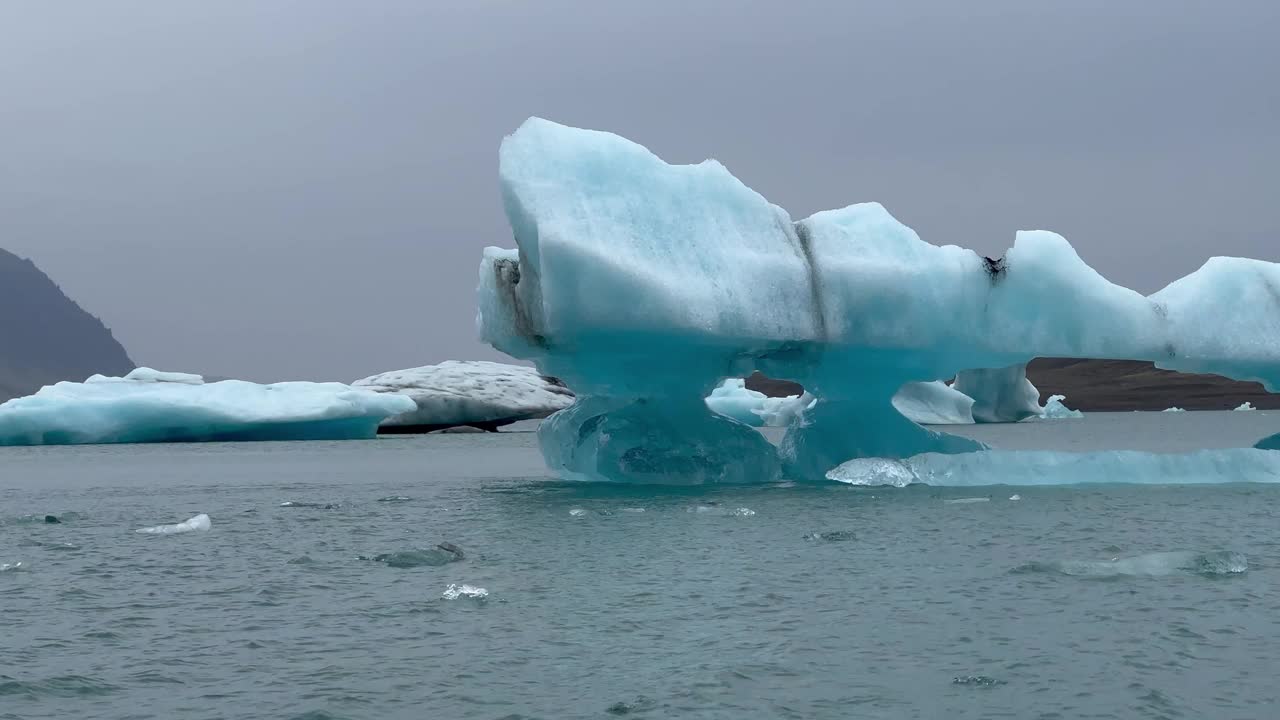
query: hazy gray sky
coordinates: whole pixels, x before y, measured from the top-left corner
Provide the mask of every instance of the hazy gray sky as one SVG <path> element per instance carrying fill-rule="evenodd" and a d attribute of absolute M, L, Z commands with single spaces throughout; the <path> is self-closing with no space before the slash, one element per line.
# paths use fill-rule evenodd
<path fill-rule="evenodd" d="M 1218 253 L 1280 259 L 1280 3 L 1167 1 L 787 3 L 713 2 L 402 2 L 113 0 L 99 3 L 4 2 L 0 12 L 0 246 L 36 260 L 76 300 L 102 317 L 141 364 L 257 379 L 343 379 L 452 358 L 499 358 L 474 338 L 474 290 L 481 247 L 513 244 L 499 201 L 496 152 L 501 139 L 530 115 L 626 135 L 675 163 L 716 157 L 748 184 L 796 216 L 875 199 L 928 240 L 1001 255 L 1018 229 L 1046 228 L 1065 234 L 1086 260 L 1112 279 L 1148 293 Z"/>

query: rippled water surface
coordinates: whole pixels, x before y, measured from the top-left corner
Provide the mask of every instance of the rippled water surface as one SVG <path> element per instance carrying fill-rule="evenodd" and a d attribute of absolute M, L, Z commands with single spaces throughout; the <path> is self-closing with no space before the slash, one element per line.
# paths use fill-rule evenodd
<path fill-rule="evenodd" d="M 530 433 L 443 435 L 361 442 L 0 449 L 0 718 L 1021 718 L 1273 718 L 1280 698 L 1280 485 L 859 488 L 833 484 L 685 491 L 564 484 L 546 480 Z M 1214 439 L 1229 431 L 1261 438 L 1276 420 L 1187 413 L 1134 436 Z M 1014 429 L 983 441 L 1029 448 L 1031 437 L 1088 437 L 1088 425 Z M 210 531 L 140 534 L 135 529 L 180 523 L 202 512 L 210 516 Z M 1114 441 L 1117 426 L 1095 433 Z"/>

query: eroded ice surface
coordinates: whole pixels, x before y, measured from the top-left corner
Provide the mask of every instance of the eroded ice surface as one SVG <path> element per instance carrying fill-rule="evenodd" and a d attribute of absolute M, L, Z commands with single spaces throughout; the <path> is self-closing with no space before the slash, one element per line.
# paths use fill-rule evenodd
<path fill-rule="evenodd" d="M 0 405 L 0 445 L 40 445 L 105 443 L 333 439 L 366 438 L 375 436 L 378 423 L 386 417 L 414 408 L 411 400 L 401 396 L 380 394 L 337 383 L 286 382 L 264 385 L 235 380 L 206 383 L 197 375 L 163 373 L 140 367 L 123 378 L 95 375 L 82 383 L 64 382 L 45 387 L 33 395 L 12 400 Z"/>
<path fill-rule="evenodd" d="M 352 387 L 402 395 L 415 401 L 416 409 L 387 418 L 382 424 L 383 430 L 422 431 L 469 425 L 490 429 L 522 420 L 543 418 L 574 403 L 574 394 L 557 380 L 540 375 L 535 368 L 483 361 L 447 361 L 436 365 L 388 372 L 355 381 Z"/>
<path fill-rule="evenodd" d="M 1280 265 L 1254 260 L 1212 257 L 1201 269 L 1148 297 L 1109 282 L 1083 262 L 1064 238 L 1047 231 L 1019 232 L 1004 257 L 991 261 L 960 247 L 929 245 L 875 202 L 853 205 L 795 221 L 713 161 L 687 166 L 670 166 L 641 146 L 609 133 L 579 130 L 532 118 L 501 144 L 500 175 L 504 204 L 519 250 L 486 249 L 480 271 L 478 328 L 483 339 L 509 354 L 534 360 L 542 372 L 562 378 L 599 413 L 542 425 L 541 443 L 554 470 L 571 478 L 578 470 L 557 463 L 585 456 L 574 446 L 599 444 L 596 426 L 623 412 L 627 421 L 608 436 L 609 452 L 592 465 L 591 476 L 622 480 L 642 457 L 646 477 L 678 482 L 722 476 L 768 481 L 780 458 L 791 476 L 816 479 L 847 458 L 872 455 L 904 457 L 927 451 L 965 452 L 981 445 L 929 431 L 903 418 L 890 403 L 903 384 L 951 377 L 968 369 L 1016 367 L 1038 356 L 1149 360 L 1169 369 L 1215 373 L 1280 389 Z M 788 430 L 776 458 L 771 447 L 726 456 L 715 448 L 739 442 L 739 424 L 709 422 L 714 416 L 701 401 L 723 377 L 744 377 L 753 371 L 801 383 L 819 402 Z M 998 415 L 1021 414 L 1031 408 L 1017 397 L 992 404 Z M 666 409 L 678 405 L 694 415 L 676 421 Z M 710 472 L 721 461 L 736 463 L 738 470 Z"/>
<path fill-rule="evenodd" d="M 902 415 L 919 424 L 974 424 L 974 417 L 972 411 L 975 402 L 973 398 L 940 381 L 907 383 L 892 397 L 892 404 Z"/>

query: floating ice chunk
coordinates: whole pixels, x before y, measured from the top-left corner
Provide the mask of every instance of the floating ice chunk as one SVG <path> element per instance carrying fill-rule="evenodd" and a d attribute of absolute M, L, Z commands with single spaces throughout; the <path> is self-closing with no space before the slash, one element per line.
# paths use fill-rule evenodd
<path fill-rule="evenodd" d="M 741 378 L 727 378 L 708 395 L 704 401 L 712 411 L 751 426 L 760 426 L 765 424 L 760 412 L 768 398 L 766 394 L 745 388 L 745 380 Z"/>
<path fill-rule="evenodd" d="M 940 381 L 932 382 L 916 382 L 904 384 L 893 397 L 892 404 L 904 416 L 918 424 L 974 424 L 973 410 L 974 399 Z"/>
<path fill-rule="evenodd" d="M 999 423 L 1016 422 L 1039 415 L 1044 411 L 1039 402 L 1039 392 L 1025 376 L 1025 363 L 998 369 L 965 370 L 957 374 L 952 388 L 973 398 L 972 414 L 975 421 L 985 423 Z"/>
<path fill-rule="evenodd" d="M 1079 410 L 1073 410 L 1066 407 L 1062 402 L 1066 399 L 1064 395 L 1056 394 L 1050 396 L 1043 409 L 1039 417 L 1043 419 L 1076 419 L 1081 418 L 1085 415 Z"/>
<path fill-rule="evenodd" d="M 474 586 L 467 584 L 450 584 L 442 594 L 442 598 L 448 600 L 453 600 L 461 598 L 483 599 L 488 597 L 489 591 L 482 587 Z"/>
<path fill-rule="evenodd" d="M 964 498 L 943 499 L 943 504 L 968 504 L 988 502 L 990 501 L 990 497 L 968 497 Z"/>
<path fill-rule="evenodd" d="M 0 572 L 6 572 L 22 570 L 27 568 L 27 565 L 21 561 L 10 563 L 0 563 Z"/>
<path fill-rule="evenodd" d="M 1245 401 L 1245 402 L 1233 409 L 1236 411 L 1253 411 L 1257 409 L 1249 401 Z"/>
<path fill-rule="evenodd" d="M 1175 407 L 1169 407 L 1162 411 L 1168 413 L 1177 413 L 1186 412 L 1185 409 L 1179 407 L 1173 406 Z"/>
<path fill-rule="evenodd" d="M 376 555 L 370 558 L 362 558 L 382 563 L 392 568 L 412 568 L 424 566 L 441 566 L 465 559 L 465 555 L 461 549 L 451 543 L 443 542 L 431 548 L 419 548 Z"/>
<path fill-rule="evenodd" d="M 904 460 L 880 458 L 857 458 L 846 462 L 827 473 L 826 477 L 831 480 L 851 485 L 904 487 L 921 481 L 910 465 Z"/>
<path fill-rule="evenodd" d="M 569 515 L 572 517 L 586 517 L 589 513 L 588 511 L 582 508 L 571 508 L 569 511 Z"/>
<path fill-rule="evenodd" d="M 1029 563 L 1014 569 L 1014 572 L 1025 573 L 1045 572 L 1073 576 L 1100 578 L 1127 576 L 1161 576 L 1177 574 L 1194 574 L 1210 576 L 1231 575 L 1247 572 L 1249 566 L 1247 556 L 1236 551 L 1221 550 L 1208 552 L 1179 551 L 1154 553 L 1102 561 L 1072 560 Z"/>
<path fill-rule="evenodd" d="M 866 458 L 849 461 L 830 471 L 827 475 L 829 480 L 860 485 L 904 485 L 915 482 L 937 486 L 975 487 L 998 485 L 1026 486 L 1101 483 L 1164 484 L 1208 484 L 1238 482 L 1280 483 L 1280 454 L 1261 449 L 1230 449 L 1226 450 L 1206 450 L 1182 454 L 1168 454 L 1131 451 L 1106 451 L 1079 453 L 1050 451 L 991 451 L 952 455 L 930 453 L 899 460 Z"/>
<path fill-rule="evenodd" d="M 93 376 L 83 383 L 63 382 L 45 387 L 33 395 L 11 400 L 0 406 L 0 445 L 46 445 L 104 443 L 335 439 L 372 438 L 381 419 L 414 407 L 411 400 L 397 395 L 384 395 L 335 383 L 288 382 L 264 385 L 234 380 L 206 383 L 197 376 L 139 368 L 123 378 Z"/>
<path fill-rule="evenodd" d="M 324 509 L 339 509 L 342 505 L 335 503 L 325 503 L 298 501 L 284 501 L 279 504 L 280 507 L 299 508 Z"/>
<path fill-rule="evenodd" d="M 776 398 L 746 388 L 744 378 L 727 378 L 704 401 L 712 411 L 751 426 L 785 427 L 797 421 L 804 411 L 812 407 L 817 401 L 810 393 Z"/>
<path fill-rule="evenodd" d="M 377 392 L 403 395 L 415 401 L 416 409 L 390 417 L 382 422 L 382 432 L 421 432 L 457 426 L 472 426 L 493 430 L 500 426 L 523 420 L 543 418 L 574 403 L 574 394 L 556 379 L 540 375 L 535 368 L 483 361 L 448 361 L 435 365 L 388 372 L 355 381 L 352 386 Z"/>
<path fill-rule="evenodd" d="M 209 531 L 211 527 L 211 521 L 208 515 L 202 513 L 180 523 L 167 525 L 161 525 L 137 529 L 135 532 L 141 534 L 158 534 L 162 535 Z"/>
<path fill-rule="evenodd" d="M 399 495 L 396 495 L 378 498 L 377 502 L 392 503 L 408 502 L 412 499 L 407 496 Z"/>
<path fill-rule="evenodd" d="M 1023 498 L 1018 494 L 1013 494 L 1007 499 L 1010 501 L 1019 501 Z"/>

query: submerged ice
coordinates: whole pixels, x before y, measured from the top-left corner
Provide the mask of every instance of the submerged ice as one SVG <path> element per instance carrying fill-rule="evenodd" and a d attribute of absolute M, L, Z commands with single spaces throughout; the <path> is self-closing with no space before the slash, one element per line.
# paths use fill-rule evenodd
<path fill-rule="evenodd" d="M 381 394 L 336 383 L 286 382 L 265 385 L 235 380 L 207 383 L 198 375 L 159 372 L 140 367 L 122 378 L 96 375 L 81 383 L 63 382 L 43 388 L 33 395 L 14 399 L 0 405 L 0 445 L 51 445 L 105 443 L 338 439 L 374 437 L 378 424 L 386 417 L 413 409 L 415 403 L 403 396 Z"/>
<path fill-rule="evenodd" d="M 483 339 L 504 352 L 536 362 L 541 372 L 562 378 L 579 394 L 578 404 L 551 417 L 540 429 L 540 442 L 551 469 L 566 477 L 652 482 L 760 482 L 776 478 L 781 468 L 795 478 L 817 478 L 849 458 L 977 451 L 981 444 L 924 429 L 894 409 L 893 398 L 905 384 L 957 377 L 957 391 L 976 387 L 974 418 L 1018 419 L 1042 412 L 1017 369 L 1036 356 L 1151 360 L 1163 368 L 1219 374 L 1280 389 L 1280 265 L 1254 260 L 1213 257 L 1200 269 L 1148 297 L 1109 282 L 1083 262 L 1064 238 L 1047 231 L 1020 232 L 1003 258 L 991 260 L 959 247 L 930 245 L 875 203 L 853 205 L 795 221 L 712 160 L 690 166 L 669 165 L 639 145 L 617 136 L 531 119 L 503 142 L 500 152 L 501 194 L 518 249 L 486 248 L 480 270 L 478 328 Z M 702 401 L 724 379 L 756 372 L 798 382 L 818 401 L 788 428 L 778 451 L 743 425 L 717 416 Z"/>

